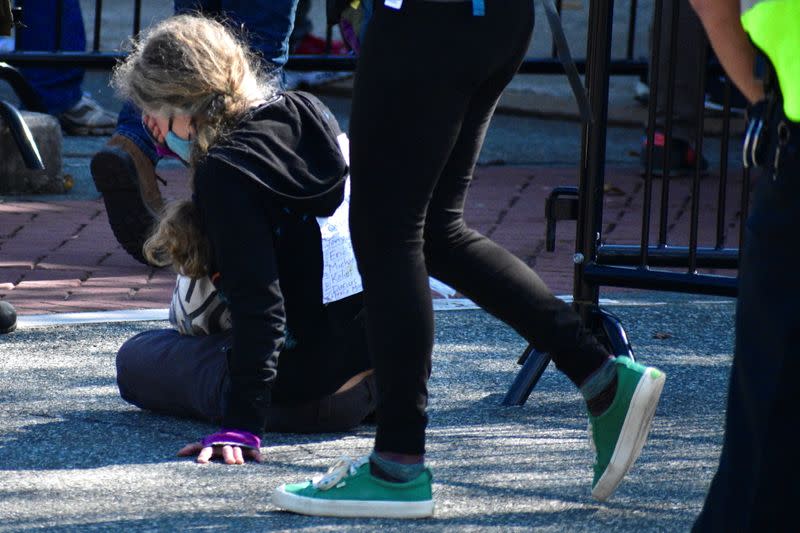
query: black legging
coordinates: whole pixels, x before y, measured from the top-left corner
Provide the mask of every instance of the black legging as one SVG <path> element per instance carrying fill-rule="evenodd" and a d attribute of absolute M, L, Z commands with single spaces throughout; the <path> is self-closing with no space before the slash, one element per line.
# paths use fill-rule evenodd
<path fill-rule="evenodd" d="M 527 50 L 533 26 L 533 0 L 486 0 L 486 16 L 472 17 L 471 2 L 447 3 L 406 0 L 399 12 L 386 7 L 378 0 L 357 68 L 350 126 L 352 163 L 351 232 L 366 295 L 367 335 L 377 378 L 379 399 L 376 450 L 412 454 L 424 454 L 425 411 L 433 341 L 433 317 L 428 280 L 429 273 L 454 287 L 519 332 L 537 348 L 550 353 L 559 369 L 578 385 L 607 358 L 607 352 L 581 324 L 577 313 L 552 295 L 540 278 L 518 258 L 468 227 L 463 220 L 463 204 L 486 131 L 500 94 L 515 74 Z"/>

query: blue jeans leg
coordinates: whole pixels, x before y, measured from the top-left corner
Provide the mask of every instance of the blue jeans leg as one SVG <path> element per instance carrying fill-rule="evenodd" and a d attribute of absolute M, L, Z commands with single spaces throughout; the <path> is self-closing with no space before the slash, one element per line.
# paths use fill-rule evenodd
<path fill-rule="evenodd" d="M 289 38 L 292 32 L 298 0 L 271 0 L 267 2 L 254 2 L 250 0 L 175 0 L 175 13 L 196 10 L 201 10 L 208 14 L 223 14 L 236 26 L 243 26 L 246 31 L 250 46 L 255 50 L 274 68 L 282 68 L 288 59 L 289 47 Z"/>
<path fill-rule="evenodd" d="M 72 51 L 84 51 L 86 47 L 86 40 L 79 0 L 25 0 L 24 6 L 26 28 L 17 29 L 16 40 L 16 49 L 22 51 L 50 51 L 57 49 Z M 76 104 L 82 96 L 81 87 L 84 75 L 84 68 L 35 68 L 27 67 L 20 70 L 37 92 L 47 112 L 55 115 L 65 112 Z M 62 1 L 61 35 L 60 42 L 56 44 L 57 22 L 54 16 L 57 1 Z"/>
<path fill-rule="evenodd" d="M 140 150 L 155 164 L 159 159 L 154 145 L 150 137 L 146 132 L 142 123 L 142 111 L 131 102 L 125 102 L 119 114 L 115 132 L 126 137 L 135 143 Z"/>
<path fill-rule="evenodd" d="M 311 0 L 298 0 L 293 29 L 290 40 L 290 46 L 293 47 L 300 41 L 308 35 L 312 33 L 313 25 L 310 19 L 309 14 L 311 6 Z"/>

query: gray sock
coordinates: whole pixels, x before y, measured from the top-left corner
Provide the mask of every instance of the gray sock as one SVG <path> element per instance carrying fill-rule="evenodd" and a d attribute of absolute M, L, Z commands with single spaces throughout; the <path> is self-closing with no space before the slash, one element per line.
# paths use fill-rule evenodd
<path fill-rule="evenodd" d="M 394 482 L 408 482 L 418 477 L 423 472 L 425 467 L 423 462 L 412 464 L 404 464 L 382 458 L 374 451 L 370 454 L 371 473 L 377 477 Z"/>
<path fill-rule="evenodd" d="M 616 368 L 614 363 L 615 357 L 610 357 L 580 385 L 580 391 L 586 401 L 591 400 L 600 394 L 614 379 L 616 375 Z"/>

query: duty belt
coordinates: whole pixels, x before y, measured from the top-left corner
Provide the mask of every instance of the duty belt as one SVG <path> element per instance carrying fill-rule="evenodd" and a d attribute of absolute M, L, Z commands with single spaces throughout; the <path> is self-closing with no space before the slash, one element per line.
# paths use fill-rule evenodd
<path fill-rule="evenodd" d="M 770 143 L 769 134 L 774 131 L 776 136 L 775 143 L 776 147 L 773 164 L 773 168 L 778 169 L 782 151 L 789 145 L 800 147 L 800 123 L 793 122 L 786 118 L 774 102 L 762 101 L 752 106 L 748 113 L 749 117 L 743 144 L 742 159 L 744 168 L 763 167 L 767 162 Z M 777 126 L 773 129 L 771 125 L 777 121 Z"/>

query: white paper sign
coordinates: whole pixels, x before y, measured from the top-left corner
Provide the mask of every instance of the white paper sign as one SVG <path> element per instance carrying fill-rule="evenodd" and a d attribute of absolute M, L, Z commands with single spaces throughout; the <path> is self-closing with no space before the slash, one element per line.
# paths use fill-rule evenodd
<path fill-rule="evenodd" d="M 323 269 L 322 287 L 323 291 L 323 304 L 340 300 L 362 291 L 362 285 L 355 258 L 350 238 L 349 225 L 349 214 L 350 182 L 348 177 L 345 186 L 345 199 L 331 217 L 317 218 L 320 229 L 322 241 Z"/>
<path fill-rule="evenodd" d="M 323 305 L 340 300 L 362 291 L 362 283 L 358 271 L 350 237 L 349 223 L 350 189 L 350 177 L 345 182 L 344 198 L 342 203 L 330 217 L 318 217 L 317 221 L 320 227 L 323 261 L 323 275 L 322 279 L 323 297 Z M 343 157 L 349 163 L 349 140 L 343 132 L 338 138 Z"/>
<path fill-rule="evenodd" d="M 350 189 L 350 178 L 348 177 L 345 184 L 344 200 L 331 217 L 318 217 L 317 221 L 320 227 L 323 261 L 323 304 L 340 300 L 357 293 L 363 290 L 350 238 L 349 223 Z M 429 280 L 431 288 L 446 298 L 449 298 L 456 294 L 456 290 L 430 276 Z M 343 132 L 338 138 L 339 143 L 344 159 L 349 163 L 349 140 Z"/>

